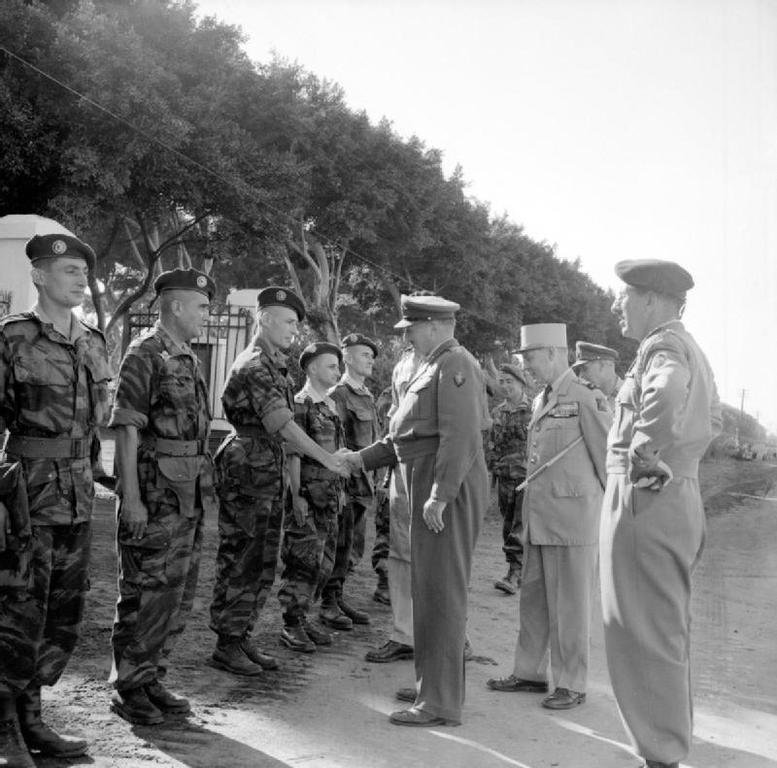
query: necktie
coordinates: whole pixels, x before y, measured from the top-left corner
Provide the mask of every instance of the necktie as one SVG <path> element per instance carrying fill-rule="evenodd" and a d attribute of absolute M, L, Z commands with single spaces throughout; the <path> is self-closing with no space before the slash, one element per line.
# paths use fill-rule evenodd
<path fill-rule="evenodd" d="M 550 394 L 552 390 L 552 386 L 549 384 L 545 386 L 543 391 L 542 406 L 544 407 L 548 402 Z"/>

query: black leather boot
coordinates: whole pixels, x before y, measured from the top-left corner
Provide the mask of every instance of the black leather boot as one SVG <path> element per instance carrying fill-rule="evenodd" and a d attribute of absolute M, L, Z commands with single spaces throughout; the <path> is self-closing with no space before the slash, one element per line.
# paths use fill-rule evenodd
<path fill-rule="evenodd" d="M 5 692 L 0 692 L 0 754 L 4 759 L 6 768 L 36 768 L 22 734 L 17 715 L 15 699 L 12 694 Z"/>
<path fill-rule="evenodd" d="M 21 732 L 29 749 L 36 750 L 45 755 L 64 758 L 80 756 L 86 754 L 88 744 L 85 740 L 59 734 L 41 720 L 41 687 L 28 687 L 18 696 L 16 704 Z"/>

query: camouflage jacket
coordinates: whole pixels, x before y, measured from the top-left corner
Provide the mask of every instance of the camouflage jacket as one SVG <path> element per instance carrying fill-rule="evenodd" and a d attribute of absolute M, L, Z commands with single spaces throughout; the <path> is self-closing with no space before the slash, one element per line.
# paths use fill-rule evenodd
<path fill-rule="evenodd" d="M 329 395 L 334 401 L 344 430 L 345 446 L 351 450 L 359 450 L 372 444 L 382 435 L 376 406 L 372 393 L 363 385 L 359 388 L 345 375 L 338 384 L 330 390 Z M 348 480 L 348 493 L 357 497 L 370 497 L 374 492 L 374 473 L 364 471 Z"/>
<path fill-rule="evenodd" d="M 0 435 L 6 429 L 13 435 L 44 438 L 63 437 L 89 440 L 86 458 L 21 458 L 31 520 L 34 525 L 68 525 L 90 519 L 94 498 L 93 471 L 102 472 L 99 462 L 99 439 L 95 430 L 106 423 L 109 409 L 109 382 L 112 377 L 105 339 L 99 330 L 74 317 L 70 339 L 59 333 L 48 318 L 37 308 L 29 312 L 7 316 L 0 321 Z M 9 453 L 9 461 L 16 458 Z"/>
<path fill-rule="evenodd" d="M 278 433 L 293 417 L 293 383 L 288 373 L 286 356 L 270 347 L 261 337 L 257 339 L 234 360 L 221 398 L 226 416 L 236 431 L 220 447 L 216 457 L 218 491 L 221 498 L 229 500 L 239 497 L 274 498 L 283 494 L 283 440 Z"/>
<path fill-rule="evenodd" d="M 142 334 L 129 345 L 121 365 L 109 427 L 133 426 L 138 429 L 137 469 L 141 499 L 152 506 L 169 490 L 178 498 L 180 511 L 187 516 L 194 516 L 198 485 L 203 505 L 208 508 L 212 501 L 212 465 L 207 450 L 211 414 L 209 409 L 207 387 L 201 373 L 198 358 L 188 344 L 178 344 L 158 321 L 154 326 Z M 200 441 L 204 444 L 196 456 L 171 456 L 156 447 L 155 437 L 178 441 Z M 121 478 L 116 492 L 121 493 Z"/>
<path fill-rule="evenodd" d="M 486 455 L 488 469 L 497 477 L 503 479 L 523 479 L 526 475 L 527 444 L 528 426 L 531 419 L 531 408 L 527 400 L 515 405 L 505 401 L 494 408 L 492 412 L 493 423 L 489 434 Z"/>
<path fill-rule="evenodd" d="M 342 422 L 338 414 L 336 405 L 328 398 L 323 398 L 306 384 L 294 397 L 294 419 L 299 426 L 314 442 L 329 453 L 333 453 L 346 445 Z M 343 483 L 338 475 L 327 469 L 316 460 L 303 454 L 300 458 L 300 482 L 302 487 L 312 481 L 323 480 L 341 487 Z M 296 451 L 287 450 L 288 455 L 298 455 Z"/>

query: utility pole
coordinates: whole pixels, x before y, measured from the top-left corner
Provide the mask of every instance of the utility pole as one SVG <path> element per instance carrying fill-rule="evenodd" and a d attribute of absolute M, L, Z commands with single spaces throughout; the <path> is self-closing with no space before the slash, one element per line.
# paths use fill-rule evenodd
<path fill-rule="evenodd" d="M 743 388 L 741 391 L 741 399 L 740 412 L 736 432 L 736 443 L 738 449 L 740 446 L 740 435 L 744 412 L 744 405 L 746 390 Z"/>

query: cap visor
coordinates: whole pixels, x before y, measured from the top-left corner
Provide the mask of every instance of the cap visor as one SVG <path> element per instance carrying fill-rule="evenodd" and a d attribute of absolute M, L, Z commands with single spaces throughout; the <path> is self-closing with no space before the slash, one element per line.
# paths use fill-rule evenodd
<path fill-rule="evenodd" d="M 394 325 L 394 329 L 404 329 L 409 327 L 413 325 L 413 321 L 408 320 L 406 319 L 402 319 Z"/>

